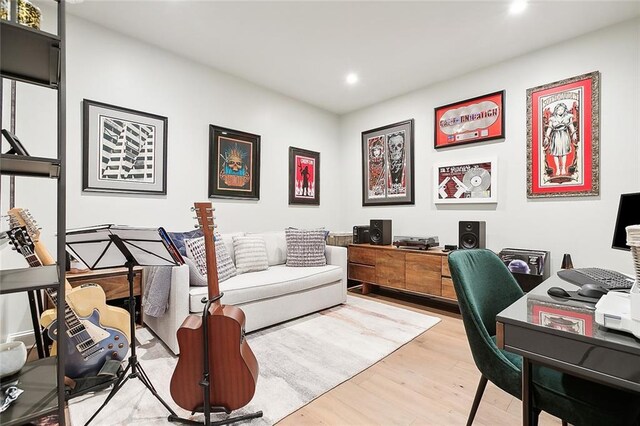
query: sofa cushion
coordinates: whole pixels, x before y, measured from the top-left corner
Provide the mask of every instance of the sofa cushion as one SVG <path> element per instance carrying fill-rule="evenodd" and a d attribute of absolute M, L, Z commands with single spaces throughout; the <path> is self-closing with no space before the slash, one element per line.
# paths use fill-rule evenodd
<path fill-rule="evenodd" d="M 238 232 L 234 233 L 226 233 L 220 234 L 223 241 L 225 245 L 233 263 L 235 264 L 235 257 L 233 241 L 233 237 L 238 236 L 243 236 L 246 234 L 243 232 Z"/>
<path fill-rule="evenodd" d="M 280 296 L 330 284 L 342 279 L 343 271 L 340 266 L 332 265 L 299 268 L 282 265 L 278 265 L 262 271 L 238 275 L 229 279 L 220 285 L 220 291 L 225 293 L 221 303 L 237 305 Z M 190 287 L 190 312 L 200 312 L 202 308 L 201 298 L 207 294 L 207 287 Z"/>
<path fill-rule="evenodd" d="M 264 270 L 268 268 L 268 262 L 266 246 L 264 239 L 262 237 L 252 236 L 240 236 L 238 237 L 233 237 L 236 268 L 239 274 Z"/>
<path fill-rule="evenodd" d="M 304 230 L 293 228 L 287 228 L 285 231 L 287 248 L 286 265 L 293 267 L 309 267 L 326 265 L 325 249 L 326 241 L 326 232 L 324 229 Z"/>
<path fill-rule="evenodd" d="M 226 247 L 219 234 L 216 234 L 215 241 L 216 264 L 217 268 L 218 281 L 222 282 L 236 275 L 237 271 L 227 251 Z M 204 236 L 200 238 L 185 240 L 185 244 L 188 258 L 192 259 L 197 267 L 199 273 L 204 277 L 206 286 L 206 281 L 207 269 Z M 203 280 L 194 280 L 193 285 L 198 285 Z"/>
<path fill-rule="evenodd" d="M 187 256 L 184 240 L 187 239 L 192 239 L 201 237 L 203 234 L 202 228 L 186 232 L 167 232 L 170 238 L 182 256 Z"/>
<path fill-rule="evenodd" d="M 263 238 L 266 245 L 268 261 L 269 266 L 280 265 L 286 263 L 286 253 L 287 247 L 285 234 L 284 230 L 280 231 L 259 233 L 249 233 L 246 235 L 257 236 Z"/>

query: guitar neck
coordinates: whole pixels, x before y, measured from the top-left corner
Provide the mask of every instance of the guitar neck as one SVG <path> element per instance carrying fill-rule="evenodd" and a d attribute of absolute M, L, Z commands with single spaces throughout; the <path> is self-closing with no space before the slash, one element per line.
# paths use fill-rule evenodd
<path fill-rule="evenodd" d="M 39 241 L 35 243 L 35 253 L 40 262 L 44 266 L 54 265 L 57 263 L 54 259 L 43 244 Z M 65 286 L 66 290 L 71 290 L 72 286 L 69 283 L 65 278 Z M 39 266 L 41 265 L 36 265 Z"/>

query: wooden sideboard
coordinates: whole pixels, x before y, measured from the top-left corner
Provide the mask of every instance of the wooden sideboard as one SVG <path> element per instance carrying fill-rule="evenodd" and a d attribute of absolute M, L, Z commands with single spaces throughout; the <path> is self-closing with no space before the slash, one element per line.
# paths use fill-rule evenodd
<path fill-rule="evenodd" d="M 399 249 L 391 245 L 387 246 L 364 244 L 350 244 L 348 248 L 348 278 L 362 283 L 362 294 L 370 293 L 372 286 L 380 286 L 453 301 L 457 301 L 448 265 L 448 254 L 437 248 L 423 251 L 419 250 Z"/>

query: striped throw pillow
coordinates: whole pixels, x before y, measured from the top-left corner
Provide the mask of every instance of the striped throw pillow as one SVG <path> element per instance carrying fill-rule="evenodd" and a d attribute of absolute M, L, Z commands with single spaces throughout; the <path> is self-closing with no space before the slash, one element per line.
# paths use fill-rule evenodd
<path fill-rule="evenodd" d="M 249 272 L 261 271 L 268 269 L 268 260 L 266 244 L 263 238 L 255 236 L 234 236 L 233 240 L 236 268 L 238 274 Z"/>
<path fill-rule="evenodd" d="M 324 229 L 305 230 L 293 228 L 287 228 L 285 232 L 287 247 L 287 255 L 286 266 L 297 267 L 326 266 L 325 248 L 326 242 L 326 233 Z"/>
<path fill-rule="evenodd" d="M 218 278 L 218 282 L 222 282 L 238 274 L 236 269 L 226 248 L 226 247 L 219 234 L 215 234 L 215 245 L 216 259 Z M 204 237 L 185 240 L 186 255 L 194 261 L 201 275 L 206 277 L 207 273 L 206 259 Z"/>

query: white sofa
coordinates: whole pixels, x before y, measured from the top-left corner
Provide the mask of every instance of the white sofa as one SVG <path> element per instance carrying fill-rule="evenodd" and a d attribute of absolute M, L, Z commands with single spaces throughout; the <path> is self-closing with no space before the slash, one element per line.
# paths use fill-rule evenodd
<path fill-rule="evenodd" d="M 220 290 L 224 295 L 221 300 L 223 304 L 235 305 L 244 311 L 246 318 L 245 331 L 250 332 L 346 302 L 347 286 L 347 251 L 345 247 L 326 246 L 325 253 L 328 265 L 319 267 L 286 267 L 286 247 L 285 232 L 256 233 L 265 239 L 269 263 L 267 270 L 237 275 L 219 284 Z M 172 268 L 169 307 L 163 316 L 157 318 L 145 315 L 144 322 L 175 354 L 180 353 L 175 333 L 189 314 L 202 314 L 203 305 L 200 300 L 207 295 L 207 286 L 190 286 L 189 267 L 185 264 Z M 223 240 L 234 262 L 232 237 L 243 233 L 222 234 Z"/>

